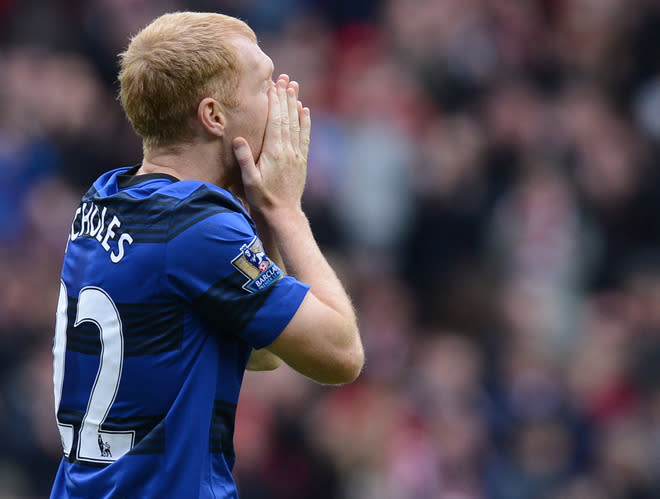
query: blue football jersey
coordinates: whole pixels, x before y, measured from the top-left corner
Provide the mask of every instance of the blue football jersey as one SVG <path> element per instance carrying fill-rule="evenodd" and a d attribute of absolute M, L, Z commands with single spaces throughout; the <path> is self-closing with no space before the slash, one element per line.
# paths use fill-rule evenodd
<path fill-rule="evenodd" d="M 52 498 L 136 498 L 234 498 L 238 496 L 231 472 L 234 462 L 233 435 L 236 407 L 244 372 L 251 350 L 269 345 L 289 323 L 308 290 L 308 286 L 284 274 L 265 252 L 249 215 L 235 197 L 218 186 L 156 174 L 135 176 L 128 166 L 103 174 L 84 196 L 75 213 L 64 259 L 53 349 L 55 406 L 64 453 L 52 490 Z"/>

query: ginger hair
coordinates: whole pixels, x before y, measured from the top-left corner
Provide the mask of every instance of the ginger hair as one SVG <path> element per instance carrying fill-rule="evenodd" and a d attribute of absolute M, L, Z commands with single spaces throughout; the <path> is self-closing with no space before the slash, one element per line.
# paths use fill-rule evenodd
<path fill-rule="evenodd" d="M 145 151 L 158 147 L 175 145 L 191 140 L 195 135 L 194 121 L 199 103 L 205 97 L 214 97 L 226 108 L 231 109 L 237 106 L 237 92 L 241 68 L 236 49 L 232 41 L 237 37 L 244 37 L 256 42 L 256 35 L 246 23 L 236 18 L 216 13 L 177 12 L 165 14 L 157 18 L 134 36 L 125 51 L 120 54 L 119 98 L 126 115 L 137 134 L 142 137 Z"/>

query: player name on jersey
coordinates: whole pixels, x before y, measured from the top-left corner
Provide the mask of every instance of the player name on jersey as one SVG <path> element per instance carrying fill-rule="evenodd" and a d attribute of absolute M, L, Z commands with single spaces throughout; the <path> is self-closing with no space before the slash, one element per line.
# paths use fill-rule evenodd
<path fill-rule="evenodd" d="M 83 202 L 76 210 L 72 224 L 70 236 L 69 240 L 72 242 L 81 237 L 96 239 L 107 253 L 109 253 L 110 260 L 114 263 L 118 263 L 124 258 L 127 245 L 131 245 L 135 239 L 127 232 L 122 232 L 117 229 L 121 229 L 121 220 L 116 216 L 112 216 L 111 220 L 107 214 L 107 207 L 100 207 L 94 203 L 90 202 Z M 110 242 L 116 240 L 116 251 L 111 247 Z"/>

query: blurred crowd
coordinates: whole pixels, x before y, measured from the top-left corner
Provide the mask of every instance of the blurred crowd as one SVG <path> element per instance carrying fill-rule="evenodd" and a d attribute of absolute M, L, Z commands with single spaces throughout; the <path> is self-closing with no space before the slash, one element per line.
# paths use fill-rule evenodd
<path fill-rule="evenodd" d="M 316 385 L 285 367 L 272 373 L 247 373 L 237 415 L 235 474 L 242 499 L 638 499 L 660 497 L 660 4 L 653 0 L 0 0 L 0 498 L 47 496 L 62 450 L 54 419 L 51 348 L 60 269 L 68 228 L 80 196 L 102 171 L 140 162 L 142 148 L 117 103 L 117 56 L 133 33 L 159 14 L 175 10 L 213 10 L 242 17 L 254 28 L 276 68 L 300 82 L 302 101 L 312 109 L 313 126 L 305 207 L 321 245 L 347 284 L 357 309 L 367 355 L 367 366 L 357 382 L 341 389 Z"/>

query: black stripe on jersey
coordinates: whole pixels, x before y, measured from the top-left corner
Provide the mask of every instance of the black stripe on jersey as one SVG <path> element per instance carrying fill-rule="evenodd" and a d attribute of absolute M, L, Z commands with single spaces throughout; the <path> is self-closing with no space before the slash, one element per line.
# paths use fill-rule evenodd
<path fill-rule="evenodd" d="M 168 241 L 172 239 L 188 228 L 202 220 L 217 213 L 226 212 L 235 212 L 246 216 L 246 219 L 253 225 L 252 220 L 246 214 L 243 208 L 237 200 L 228 198 L 222 195 L 218 192 L 210 189 L 206 186 L 202 185 L 182 202 L 176 209 L 176 218 L 171 221 L 171 225 L 168 237 Z"/>
<path fill-rule="evenodd" d="M 120 228 L 115 227 L 116 232 L 128 232 L 135 242 L 145 242 L 158 243 L 167 241 L 167 236 L 170 220 L 173 210 L 181 200 L 175 197 L 164 195 L 155 195 L 150 197 L 148 201 L 137 199 L 127 194 L 120 193 L 113 196 L 104 198 L 83 198 L 83 202 L 96 204 L 100 210 L 107 207 L 107 212 L 105 216 L 105 228 L 100 232 L 104 233 L 108 225 L 115 215 L 121 222 Z M 81 217 L 77 216 L 73 225 L 73 230 L 79 233 L 81 226 Z"/>
<path fill-rule="evenodd" d="M 179 350 L 182 346 L 184 326 L 184 311 L 183 304 L 179 302 L 157 302 L 144 304 L 133 304 L 117 303 L 117 308 L 123 324 L 125 342 L 124 347 L 126 355 L 146 355 Z"/>
<path fill-rule="evenodd" d="M 108 416 L 102 426 L 102 430 L 115 431 L 124 431 L 135 430 L 137 438 L 142 438 L 158 424 L 163 420 L 166 414 L 158 414 L 147 416 L 131 416 L 127 417 L 119 416 Z M 80 426 L 84 413 L 60 408 L 58 411 L 58 421 L 62 423 L 76 425 Z"/>
<path fill-rule="evenodd" d="M 99 328 L 93 323 L 89 322 L 84 322 L 75 327 L 74 326 L 76 320 L 77 306 L 78 300 L 68 296 L 67 323 L 67 329 L 66 333 L 67 339 L 66 348 L 69 350 L 92 355 L 100 355 L 101 351 L 100 334 Z"/>
<path fill-rule="evenodd" d="M 164 452 L 165 447 L 164 414 L 159 415 L 124 417 L 107 417 L 101 427 L 101 431 L 135 431 L 135 444 L 130 454 L 155 454 Z M 68 461 L 73 462 L 77 459 L 78 438 L 84 413 L 75 411 L 71 411 L 60 408 L 56 417 L 60 423 L 72 425 L 74 430 L 74 440 Z M 103 467 L 110 463 L 93 463 L 85 461 L 81 464 L 88 464 L 92 466 Z"/>
<path fill-rule="evenodd" d="M 215 283 L 202 295 L 193 302 L 194 309 L 221 331 L 233 334 L 238 334 L 244 329 L 257 312 L 261 308 L 272 291 L 274 287 L 255 293 L 249 293 L 241 288 L 245 281 L 245 276 L 236 271 Z"/>
<path fill-rule="evenodd" d="M 115 303 L 122 321 L 122 331 L 124 339 L 124 356 L 148 355 L 180 350 L 183 341 L 184 319 L 184 310 L 182 302 L 172 302 L 128 303 Z M 69 296 L 67 338 L 67 350 L 93 355 L 101 355 L 100 331 L 93 322 L 83 322 L 74 328 L 77 300 Z"/>
<path fill-rule="evenodd" d="M 75 427 L 79 427 L 81 423 L 84 414 L 80 412 L 67 410 L 60 407 L 57 413 L 58 422 L 65 424 L 70 424 Z"/>
<path fill-rule="evenodd" d="M 136 243 L 161 243 L 169 241 L 193 225 L 216 214 L 233 212 L 242 214 L 254 229 L 254 223 L 237 200 L 228 198 L 206 186 L 202 185 L 184 199 L 163 194 L 154 194 L 145 199 L 135 198 L 129 193 L 121 192 L 108 197 L 99 197 L 95 189 L 90 189 L 81 201 L 95 203 L 100 209 L 108 207 L 104 223 L 109 224 L 114 215 L 121 221 L 121 231 L 130 233 Z M 80 233 L 81 217 L 76 217 L 73 230 Z"/>
<path fill-rule="evenodd" d="M 165 431 L 164 418 L 157 425 L 152 428 L 150 432 L 145 435 L 131 450 L 128 454 L 154 454 L 163 453 L 165 449 Z"/>
<path fill-rule="evenodd" d="M 160 173 L 152 173 L 136 175 L 136 174 L 140 167 L 139 165 L 133 167 L 124 174 L 117 175 L 117 186 L 121 189 L 156 179 L 166 179 L 171 181 L 172 183 L 181 181 L 179 179 L 171 175 Z"/>
<path fill-rule="evenodd" d="M 232 457 L 236 456 L 235 455 L 233 440 L 236 409 L 236 405 L 231 403 L 220 400 L 215 400 L 214 403 L 209 439 L 209 448 L 211 453 L 223 453 Z"/>

